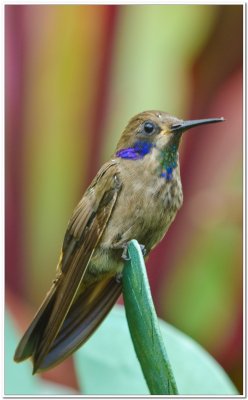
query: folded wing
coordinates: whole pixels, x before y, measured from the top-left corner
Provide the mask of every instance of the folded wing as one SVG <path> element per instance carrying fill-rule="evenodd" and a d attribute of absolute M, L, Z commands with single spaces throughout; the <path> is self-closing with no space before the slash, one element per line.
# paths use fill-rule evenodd
<path fill-rule="evenodd" d="M 112 277 L 95 284 L 78 294 L 78 290 L 81 284 L 88 265 L 105 229 L 117 200 L 121 187 L 118 172 L 118 166 L 114 160 L 103 166 L 83 197 L 73 214 L 68 226 L 63 245 L 58 271 L 58 275 L 34 319 L 21 340 L 16 350 L 15 361 L 21 361 L 31 356 L 34 364 L 34 372 L 52 367 L 73 352 L 91 335 L 111 308 L 117 299 L 121 291 L 121 285 Z"/>

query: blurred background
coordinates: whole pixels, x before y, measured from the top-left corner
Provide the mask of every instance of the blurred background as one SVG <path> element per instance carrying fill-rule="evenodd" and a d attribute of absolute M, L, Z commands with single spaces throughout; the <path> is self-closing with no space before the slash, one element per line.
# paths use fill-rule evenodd
<path fill-rule="evenodd" d="M 20 333 L 24 331 L 48 289 L 53 278 L 66 226 L 73 209 L 103 162 L 109 158 L 126 123 L 134 114 L 149 109 L 163 110 L 184 119 L 194 119 L 225 116 L 226 123 L 200 127 L 185 135 L 181 148 L 181 172 L 184 191 L 184 205 L 165 238 L 151 255 L 147 266 L 152 293 L 159 316 L 195 339 L 221 364 L 242 394 L 243 355 L 242 344 L 242 171 L 243 5 L 97 5 L 93 6 L 77 5 L 6 5 L 5 10 L 5 44 L 6 210 L 6 307 Z M 53 370 L 42 375 L 44 379 L 78 388 L 72 358 Z"/>

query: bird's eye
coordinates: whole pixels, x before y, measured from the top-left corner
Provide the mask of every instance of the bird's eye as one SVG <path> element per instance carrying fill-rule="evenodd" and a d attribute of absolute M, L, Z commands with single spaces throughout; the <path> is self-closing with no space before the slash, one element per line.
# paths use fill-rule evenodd
<path fill-rule="evenodd" d="M 156 129 L 156 125 L 151 121 L 146 121 L 144 124 L 143 129 L 145 134 L 150 135 L 154 133 Z"/>

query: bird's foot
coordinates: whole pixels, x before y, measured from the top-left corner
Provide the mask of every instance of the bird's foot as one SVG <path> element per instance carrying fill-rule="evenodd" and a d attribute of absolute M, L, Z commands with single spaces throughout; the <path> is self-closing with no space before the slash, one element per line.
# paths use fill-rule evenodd
<path fill-rule="evenodd" d="M 122 272 L 120 272 L 115 275 L 115 279 L 117 283 L 121 283 L 122 281 L 123 276 Z"/>
<path fill-rule="evenodd" d="M 145 245 L 141 244 L 139 244 L 142 254 L 144 257 L 146 255 L 147 251 L 145 247 Z"/>
<path fill-rule="evenodd" d="M 123 259 L 126 261 L 129 261 L 130 259 L 128 252 L 128 243 L 130 242 L 125 243 L 120 245 L 115 245 L 111 248 L 119 249 L 123 249 L 123 251 L 121 257 Z M 143 255 L 144 256 L 145 256 L 147 251 L 146 250 L 145 245 L 141 244 L 139 244 L 141 251 Z"/>
<path fill-rule="evenodd" d="M 123 246 L 123 252 L 121 256 L 121 258 L 125 260 L 125 261 L 129 261 L 130 259 L 128 252 L 128 243 L 124 245 Z"/>
<path fill-rule="evenodd" d="M 112 245 L 111 248 L 116 250 L 120 249 L 118 250 L 123 250 L 121 257 L 123 259 L 126 261 L 129 261 L 130 259 L 129 255 L 128 254 L 128 242 L 126 243 L 121 243 L 121 244 L 119 243 Z"/>

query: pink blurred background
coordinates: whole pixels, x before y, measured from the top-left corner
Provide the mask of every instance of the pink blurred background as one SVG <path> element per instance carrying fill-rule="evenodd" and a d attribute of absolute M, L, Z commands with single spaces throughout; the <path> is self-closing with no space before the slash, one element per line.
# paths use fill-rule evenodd
<path fill-rule="evenodd" d="M 90 6 L 6 5 L 5 10 L 5 22 L 6 198 L 6 305 L 21 333 L 27 325 L 49 287 L 54 275 L 61 244 L 68 220 L 74 207 L 101 165 L 112 153 L 122 130 L 130 117 L 146 109 L 160 109 L 185 119 L 193 119 L 225 116 L 225 123 L 195 129 L 186 135 L 181 150 L 181 172 L 184 190 L 184 205 L 162 243 L 151 254 L 147 267 L 154 301 L 159 316 L 191 336 L 205 347 L 225 369 L 241 393 L 243 368 L 242 331 L 242 161 L 243 55 L 243 5 L 156 5 Z M 74 388 L 78 387 L 71 359 L 44 375 L 45 379 L 62 382 Z"/>

